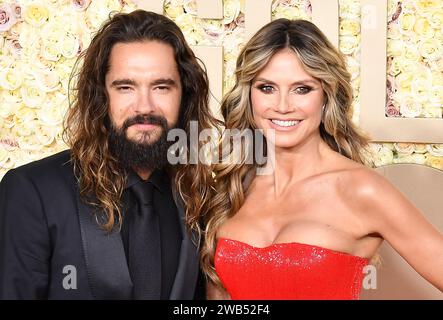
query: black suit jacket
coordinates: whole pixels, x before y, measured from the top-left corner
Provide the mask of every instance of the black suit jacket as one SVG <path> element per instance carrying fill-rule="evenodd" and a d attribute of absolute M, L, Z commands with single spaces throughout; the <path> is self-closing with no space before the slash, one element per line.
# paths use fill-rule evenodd
<path fill-rule="evenodd" d="M 131 299 L 132 283 L 130 277 L 120 234 L 116 232 L 108 234 L 99 227 L 92 213 L 94 209 L 80 200 L 78 188 L 68 150 L 52 156 L 9 171 L 0 182 L 0 299 Z M 199 270 L 197 250 L 182 223 L 182 240 L 177 271 L 169 299 L 193 299 Z M 183 206 L 175 198 L 181 222 L 184 216 Z M 69 275 L 71 288 L 66 289 L 62 283 Z M 72 288 L 72 276 L 76 277 L 76 288 Z"/>

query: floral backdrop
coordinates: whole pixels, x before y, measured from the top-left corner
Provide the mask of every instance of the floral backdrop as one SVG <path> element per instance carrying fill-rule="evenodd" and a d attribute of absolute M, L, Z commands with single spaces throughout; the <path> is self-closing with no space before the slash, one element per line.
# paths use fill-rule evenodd
<path fill-rule="evenodd" d="M 91 37 L 111 12 L 130 12 L 137 8 L 134 0 L 43 0 L 39 1 L 21 0 L 0 0 L 0 178 L 10 169 L 55 153 L 67 148 L 62 139 L 63 118 L 68 108 L 68 82 L 71 70 L 80 52 L 88 47 Z M 387 94 L 386 117 L 423 117 L 442 118 L 443 86 L 443 0 L 388 0 L 388 19 Z M 195 0 L 165 0 L 165 14 L 180 26 L 190 45 L 216 45 L 224 47 L 224 92 L 232 86 L 236 55 L 244 42 L 244 0 L 224 0 L 224 20 L 197 19 Z M 354 121 L 358 124 L 359 98 L 360 0 L 340 0 L 340 49 L 346 56 L 355 94 L 353 107 Z M 424 164 L 443 170 L 443 145 L 393 143 L 371 144 L 375 166 L 393 163 L 411 163 Z M 311 8 L 309 0 L 274 0 L 272 7 L 272 19 L 284 17 L 311 20 Z"/>

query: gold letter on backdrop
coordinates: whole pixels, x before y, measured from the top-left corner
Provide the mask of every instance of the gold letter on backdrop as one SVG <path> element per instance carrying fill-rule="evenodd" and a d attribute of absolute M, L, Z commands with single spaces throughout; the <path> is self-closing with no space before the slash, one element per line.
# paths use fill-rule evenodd
<path fill-rule="evenodd" d="M 339 5 L 338 0 L 330 0 L 326 1 L 322 0 L 311 0 L 312 12 L 312 21 L 327 37 L 336 48 L 339 48 Z"/>
<path fill-rule="evenodd" d="M 361 53 L 361 81 L 360 98 L 361 102 L 360 125 L 370 136 L 373 141 L 400 142 L 443 143 L 443 119 L 415 118 L 402 118 L 386 117 L 385 113 L 386 99 L 386 64 L 387 56 L 386 51 L 387 27 L 386 22 L 387 18 L 387 0 L 362 0 Z"/>
<path fill-rule="evenodd" d="M 316 24 L 325 34 L 331 42 L 333 44 L 338 48 L 339 12 L 339 5 L 338 0 L 311 0 L 312 12 L 312 22 Z M 271 21 L 272 5 L 273 0 L 246 0 L 245 5 L 245 25 L 246 31 L 245 39 L 247 40 L 264 25 Z"/>
<path fill-rule="evenodd" d="M 223 19 L 223 1 L 221 0 L 196 0 L 197 6 L 197 13 L 199 18 L 206 19 Z"/>
<path fill-rule="evenodd" d="M 159 14 L 163 14 L 164 12 L 164 0 L 133 0 L 135 4 L 136 4 L 138 8 L 148 11 L 151 11 Z"/>
<path fill-rule="evenodd" d="M 246 0 L 245 5 L 245 41 L 248 41 L 260 28 L 266 24 L 271 21 L 272 5 L 272 0 Z"/>

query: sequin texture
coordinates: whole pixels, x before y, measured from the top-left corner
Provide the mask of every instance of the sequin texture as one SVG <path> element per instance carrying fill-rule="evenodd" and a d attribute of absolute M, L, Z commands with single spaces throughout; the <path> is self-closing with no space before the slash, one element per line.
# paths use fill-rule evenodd
<path fill-rule="evenodd" d="M 230 295 L 232 299 L 344 299 L 358 299 L 361 289 L 364 275 L 363 269 L 368 263 L 367 259 L 345 253 L 311 245 L 293 242 L 277 244 L 262 248 L 252 246 L 240 241 L 222 238 L 218 241 L 214 261 L 217 274 Z"/>

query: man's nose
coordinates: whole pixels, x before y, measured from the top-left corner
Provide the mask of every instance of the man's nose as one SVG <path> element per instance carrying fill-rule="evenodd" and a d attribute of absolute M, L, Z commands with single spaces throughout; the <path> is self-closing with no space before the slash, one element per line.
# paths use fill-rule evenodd
<path fill-rule="evenodd" d="M 156 109 L 154 100 L 151 93 L 147 90 L 142 90 L 138 93 L 137 97 L 137 101 L 135 105 L 135 112 L 138 113 L 150 113 L 154 111 Z"/>

